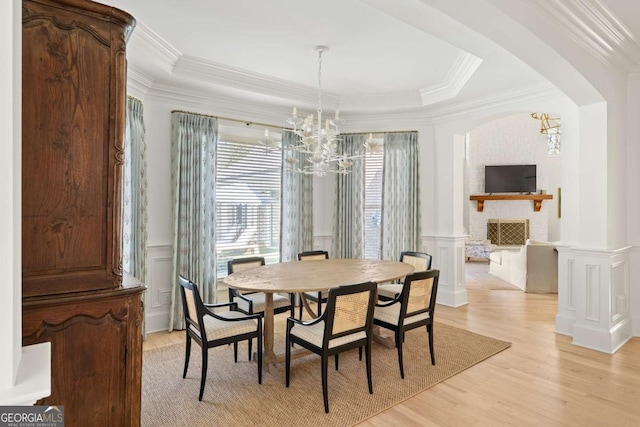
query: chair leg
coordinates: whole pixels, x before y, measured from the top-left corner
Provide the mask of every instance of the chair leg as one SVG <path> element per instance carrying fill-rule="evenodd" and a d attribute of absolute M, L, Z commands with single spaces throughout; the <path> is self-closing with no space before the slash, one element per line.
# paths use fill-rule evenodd
<path fill-rule="evenodd" d="M 259 384 L 262 384 L 262 378 L 263 356 L 263 343 L 262 330 L 262 326 L 263 325 L 259 324 L 259 331 L 257 339 L 258 355 L 257 353 L 258 361 L 258 380 Z"/>
<path fill-rule="evenodd" d="M 398 330 L 397 332 L 396 330 L 396 344 L 398 355 L 399 366 L 400 370 L 401 378 L 404 379 L 403 359 L 402 346 L 404 333 L 403 335 L 402 331 Z"/>
<path fill-rule="evenodd" d="M 338 370 L 339 362 L 339 354 L 335 354 L 334 356 L 335 362 L 335 368 L 336 372 Z"/>
<path fill-rule="evenodd" d="M 290 333 L 291 325 L 289 321 L 287 323 L 286 337 L 285 346 L 286 347 L 285 354 L 285 369 L 286 387 L 289 387 L 290 381 L 290 372 L 291 350 L 291 345 L 289 345 L 290 341 Z"/>
<path fill-rule="evenodd" d="M 435 365 L 434 347 L 433 342 L 433 324 L 428 324 L 427 326 L 427 330 L 429 342 L 429 345 L 431 360 L 432 365 Z"/>
<path fill-rule="evenodd" d="M 206 343 L 203 343 L 202 350 L 202 363 L 201 382 L 199 396 L 199 401 L 202 401 L 204 390 L 207 372 L 208 356 L 208 348 L 206 347 Z"/>
<path fill-rule="evenodd" d="M 183 378 L 186 378 L 190 356 L 191 346 L 191 338 L 187 333 L 186 342 L 185 362 L 183 374 Z"/>
<path fill-rule="evenodd" d="M 237 363 L 238 359 L 238 342 L 234 342 L 233 344 L 234 350 L 234 363 Z"/>
<path fill-rule="evenodd" d="M 317 316 L 319 317 L 322 313 L 322 296 L 320 292 L 319 291 L 317 298 L 318 296 L 318 301 L 317 303 L 318 307 Z"/>
<path fill-rule="evenodd" d="M 321 361 L 321 370 L 322 382 L 323 396 L 325 411 L 325 413 L 329 413 L 328 396 L 328 383 L 327 385 L 328 377 L 327 379 L 328 371 L 328 356 L 322 354 Z"/>
<path fill-rule="evenodd" d="M 373 394 L 372 382 L 371 361 L 371 346 L 370 337 L 365 349 L 366 356 L 366 367 L 368 383 L 369 391 L 370 394 Z"/>
<path fill-rule="evenodd" d="M 249 338 L 248 341 L 248 359 L 251 360 L 252 358 L 252 338 Z"/>
<path fill-rule="evenodd" d="M 359 347 L 358 349 L 359 357 L 359 361 L 362 361 L 362 347 Z"/>

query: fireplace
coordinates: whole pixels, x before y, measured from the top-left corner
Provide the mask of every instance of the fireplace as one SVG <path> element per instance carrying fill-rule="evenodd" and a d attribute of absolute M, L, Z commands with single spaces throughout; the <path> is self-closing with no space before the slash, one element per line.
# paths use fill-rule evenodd
<path fill-rule="evenodd" d="M 527 239 L 529 239 L 529 219 L 489 219 L 487 225 L 487 238 L 494 244 L 503 246 L 506 245 L 524 245 Z"/>

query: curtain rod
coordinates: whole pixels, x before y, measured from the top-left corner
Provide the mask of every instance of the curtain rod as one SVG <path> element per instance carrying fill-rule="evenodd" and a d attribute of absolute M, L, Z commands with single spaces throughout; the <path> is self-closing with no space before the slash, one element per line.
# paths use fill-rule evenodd
<path fill-rule="evenodd" d="M 200 113 L 181 110 L 173 110 L 172 113 L 183 113 L 190 114 L 222 120 L 231 121 L 246 124 L 247 126 L 252 125 L 262 126 L 274 128 L 279 129 L 292 131 L 294 129 L 281 126 L 261 123 L 257 122 L 253 122 L 249 120 L 241 120 L 233 118 L 224 117 L 218 116 L 208 115 Z M 399 130 L 397 131 L 390 131 L 368 132 L 362 132 L 340 133 L 340 135 L 352 135 L 367 134 L 371 133 L 374 135 L 382 135 L 386 133 L 416 133 L 419 131 L 413 130 Z"/>
<path fill-rule="evenodd" d="M 183 113 L 196 115 L 204 117 L 214 118 L 220 120 L 230 121 L 244 124 L 248 126 L 252 125 L 261 126 L 285 130 L 292 130 L 291 128 L 287 128 L 282 126 L 275 125 L 255 122 L 248 120 L 243 120 L 232 118 L 217 116 L 209 115 L 193 112 L 181 110 L 173 110 L 172 113 Z"/>
<path fill-rule="evenodd" d="M 401 130 L 397 131 L 388 131 L 368 132 L 355 132 L 345 133 L 341 132 L 340 135 L 368 135 L 366 134 L 381 135 L 391 133 L 418 133 L 418 131 L 414 130 Z"/>

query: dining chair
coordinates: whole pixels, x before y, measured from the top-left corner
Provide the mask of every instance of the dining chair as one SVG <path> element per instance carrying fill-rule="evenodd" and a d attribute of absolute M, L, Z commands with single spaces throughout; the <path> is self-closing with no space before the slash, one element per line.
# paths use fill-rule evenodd
<path fill-rule="evenodd" d="M 202 364 L 200 388 L 198 400 L 202 402 L 208 366 L 208 348 L 234 343 L 234 361 L 237 362 L 238 342 L 246 340 L 250 343 L 253 338 L 257 338 L 258 346 L 258 383 L 262 384 L 262 317 L 258 314 L 246 315 L 237 311 L 237 304 L 233 302 L 213 304 L 204 304 L 201 299 L 197 285 L 180 275 L 178 279 L 181 288 L 184 316 L 185 320 L 186 344 L 185 360 L 183 378 L 186 378 L 190 356 L 192 339 L 202 348 Z M 213 310 L 228 307 L 228 311 L 215 311 Z"/>
<path fill-rule="evenodd" d="M 229 302 L 237 302 L 238 311 L 247 314 L 260 314 L 264 315 L 265 305 L 265 294 L 261 292 L 241 292 L 236 289 L 229 288 Z M 257 268 L 265 265 L 265 261 L 264 257 L 246 257 L 233 259 L 228 261 L 228 274 L 230 274 L 252 268 Z M 274 315 L 289 311 L 294 317 L 294 298 L 292 293 L 286 296 L 274 293 L 273 299 Z M 251 340 L 248 347 L 249 357 L 251 360 L 252 344 Z"/>
<path fill-rule="evenodd" d="M 365 347 L 366 361 L 366 369 L 369 393 L 373 393 L 371 373 L 371 355 L 372 319 L 375 302 L 375 293 L 376 285 L 372 282 L 341 286 L 329 290 L 327 300 L 326 309 L 322 315 L 309 321 L 304 321 L 291 317 L 287 318 L 285 367 L 286 371 L 286 387 L 290 386 L 291 344 L 295 343 L 321 356 L 321 370 L 323 397 L 325 412 L 329 413 L 328 394 L 328 358 L 333 355 L 335 359 L 336 371 L 338 367 L 338 354 L 351 349 Z"/>
<path fill-rule="evenodd" d="M 426 271 L 431 269 L 432 260 L 432 256 L 426 253 L 411 251 L 403 251 L 400 255 L 400 261 L 411 265 L 415 268 L 414 272 Z M 379 284 L 378 289 L 378 298 L 382 300 L 392 300 L 402 291 L 402 279 L 396 283 Z"/>
<path fill-rule="evenodd" d="M 433 322 L 439 276 L 439 270 L 431 270 L 424 272 L 417 272 L 406 276 L 401 292 L 393 300 L 380 302 L 375 305 L 373 324 L 392 331 L 395 335 L 395 344 L 397 351 L 401 378 L 404 379 L 403 356 L 402 350 L 406 331 L 420 327 L 425 325 L 428 336 L 429 347 L 432 365 L 435 365 L 433 338 Z"/>
<path fill-rule="evenodd" d="M 317 303 L 318 309 L 317 316 L 320 316 L 322 312 L 322 304 L 326 302 L 328 294 L 327 290 L 320 292 L 305 292 L 301 295 L 309 301 Z M 302 252 L 297 255 L 299 261 L 320 260 L 329 258 L 328 252 L 323 250 L 316 250 L 314 251 L 308 251 Z M 302 301 L 300 301 L 299 312 L 299 318 L 302 319 L 303 307 Z"/>

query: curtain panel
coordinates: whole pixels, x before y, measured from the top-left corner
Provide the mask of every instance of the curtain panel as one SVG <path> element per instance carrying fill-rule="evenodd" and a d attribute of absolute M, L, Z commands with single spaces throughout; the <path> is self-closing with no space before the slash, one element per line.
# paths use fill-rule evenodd
<path fill-rule="evenodd" d="M 381 254 L 383 259 L 394 260 L 398 259 L 400 252 L 411 250 L 416 251 L 420 250 L 421 227 L 419 189 L 419 173 L 418 132 L 403 132 L 401 133 L 388 133 L 384 135 L 383 195 L 382 200 L 382 249 Z"/>
<path fill-rule="evenodd" d="M 334 203 L 333 239 L 332 257 L 337 258 L 364 258 L 364 158 L 358 158 L 353 160 L 350 174 L 336 174 L 336 195 Z M 350 134 L 341 136 L 341 140 L 338 141 L 337 151 L 342 154 L 353 155 L 365 155 L 364 143 L 366 139 L 366 134 Z"/>
<path fill-rule="evenodd" d="M 145 129 L 143 117 L 143 105 L 141 101 L 128 96 L 127 102 L 124 152 L 125 150 L 123 201 L 123 269 L 144 283 L 146 279 L 147 233 L 147 165 L 146 160 Z"/>
<path fill-rule="evenodd" d="M 288 168 L 283 168 L 281 190 L 281 237 L 280 242 L 281 262 L 297 260 L 297 254 L 304 251 L 313 250 L 313 175 L 296 172 Z M 285 154 L 297 157 L 299 165 L 305 161 L 304 154 L 297 152 L 285 152 L 286 147 L 297 145 L 299 139 L 293 132 L 283 131 L 282 136 L 283 158 L 283 166 L 285 162 Z"/>
<path fill-rule="evenodd" d="M 177 280 L 179 274 L 198 284 L 204 303 L 214 303 L 216 298 L 215 231 L 215 178 L 217 131 L 217 118 L 182 112 L 172 112 L 172 143 L 171 166 L 173 233 L 173 262 L 171 312 L 169 330 L 184 328 L 184 318 L 179 284 Z"/>

